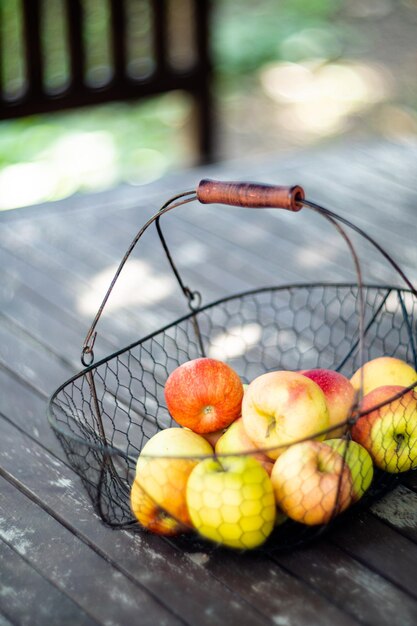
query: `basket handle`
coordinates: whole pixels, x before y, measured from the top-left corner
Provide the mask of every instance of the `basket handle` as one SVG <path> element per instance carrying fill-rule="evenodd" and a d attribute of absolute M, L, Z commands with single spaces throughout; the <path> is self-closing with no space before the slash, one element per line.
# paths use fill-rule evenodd
<path fill-rule="evenodd" d="M 182 289 L 187 297 L 192 299 L 194 294 L 184 287 L 171 257 L 159 226 L 159 218 L 167 212 L 179 206 L 197 199 L 202 203 L 218 203 L 253 208 L 278 208 L 296 211 L 301 210 L 304 199 L 304 190 L 299 186 L 284 186 L 239 182 L 222 182 L 205 179 L 199 182 L 197 190 L 190 191 L 179 194 L 167 201 L 156 214 L 151 217 L 137 233 L 120 263 L 87 334 L 82 347 L 81 360 L 85 367 L 91 366 L 94 360 L 93 348 L 97 334 L 95 330 L 113 288 L 127 260 L 144 232 L 152 223 L 156 222 L 159 235 L 172 268 Z"/>
<path fill-rule="evenodd" d="M 399 274 L 412 292 L 417 296 L 417 290 L 398 265 L 388 253 L 369 235 L 346 219 L 331 211 L 317 204 L 306 200 L 303 188 L 297 185 L 291 186 L 284 186 L 243 182 L 217 181 L 203 178 L 198 185 L 197 189 L 181 193 L 171 198 L 143 225 L 134 238 L 119 265 L 87 334 L 83 345 L 81 357 L 82 364 L 87 367 L 92 365 L 94 358 L 93 348 L 97 333 L 95 329 L 114 286 L 128 258 L 145 231 L 155 221 L 157 225 L 158 233 L 174 273 L 184 293 L 190 301 L 196 292 L 192 292 L 184 286 L 173 261 L 159 226 L 159 218 L 169 211 L 197 199 L 203 204 L 215 203 L 250 208 L 277 208 L 296 212 L 300 210 L 303 206 L 319 213 L 334 225 L 346 241 L 351 251 L 355 263 L 359 286 L 361 286 L 360 270 L 357 256 L 349 239 L 337 222 L 341 222 L 355 231 L 370 242 L 388 261 Z"/>
<path fill-rule="evenodd" d="M 196 191 L 198 200 L 203 204 L 216 203 L 251 208 L 280 208 L 289 210 L 295 212 L 300 210 L 305 196 L 303 188 L 297 185 L 293 186 L 283 186 L 243 182 L 219 181 L 208 179 L 202 179 L 199 184 Z"/>

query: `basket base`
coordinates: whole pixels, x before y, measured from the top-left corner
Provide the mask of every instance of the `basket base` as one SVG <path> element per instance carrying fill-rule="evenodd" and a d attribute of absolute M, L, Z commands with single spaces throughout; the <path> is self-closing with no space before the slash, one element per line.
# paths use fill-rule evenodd
<path fill-rule="evenodd" d="M 240 550 L 239 553 L 260 553 L 269 555 L 286 553 L 305 548 L 320 538 L 324 533 L 328 534 L 333 530 L 338 530 L 355 519 L 361 511 L 369 510 L 369 506 L 393 490 L 400 484 L 404 477 L 408 476 L 411 472 L 403 474 L 389 474 L 376 469 L 373 483 L 361 500 L 326 525 L 314 526 L 308 526 L 289 520 L 276 528 L 266 542 L 260 547 L 249 550 Z M 195 533 L 190 533 L 171 538 L 170 541 L 183 551 L 189 553 L 206 553 L 215 550 L 220 550 L 236 552 L 236 549 L 232 549 L 220 544 L 208 542 Z"/>

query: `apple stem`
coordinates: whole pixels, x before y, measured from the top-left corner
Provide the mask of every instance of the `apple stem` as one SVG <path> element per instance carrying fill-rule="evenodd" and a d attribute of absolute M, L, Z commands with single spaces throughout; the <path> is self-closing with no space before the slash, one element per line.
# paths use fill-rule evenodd
<path fill-rule="evenodd" d="M 396 452 L 397 454 L 400 450 L 404 441 L 405 437 L 402 433 L 399 433 L 394 436 L 395 441 L 397 442 Z"/>
<path fill-rule="evenodd" d="M 219 457 L 215 454 L 213 455 L 214 457 L 213 470 L 216 472 L 224 472 L 227 470 L 226 469 L 223 464 Z"/>
<path fill-rule="evenodd" d="M 268 438 L 269 438 L 273 429 L 275 425 L 275 419 L 271 417 L 270 422 L 267 427 L 265 437 Z"/>

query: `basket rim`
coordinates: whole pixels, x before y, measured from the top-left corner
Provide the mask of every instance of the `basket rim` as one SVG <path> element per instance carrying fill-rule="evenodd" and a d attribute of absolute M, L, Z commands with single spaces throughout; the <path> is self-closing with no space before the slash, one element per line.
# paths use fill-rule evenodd
<path fill-rule="evenodd" d="M 81 370 L 66 380 L 56 389 L 50 395 L 47 401 L 47 418 L 53 430 L 87 446 L 86 440 L 58 426 L 53 410 L 54 402 L 56 398 L 65 387 L 121 354 L 136 347 L 146 341 L 199 313 L 236 298 L 252 295 L 269 291 L 281 291 L 300 288 L 316 289 L 325 287 L 338 288 L 352 288 L 359 289 L 359 284 L 350 282 L 312 282 L 308 283 L 289 283 L 282 285 L 271 285 L 251 289 L 225 296 L 192 310 L 175 320 L 102 358 Z M 411 289 L 395 285 L 372 283 L 363 283 L 362 288 L 366 290 L 383 289 L 389 292 L 394 291 L 411 294 L 416 297 Z M 111 455 L 115 453 L 126 458 L 130 456 L 125 451 L 112 445 L 105 445 L 101 444 L 100 449 Z M 411 389 L 416 386 L 412 384 Z"/>
<path fill-rule="evenodd" d="M 144 336 L 104 357 L 79 371 L 64 382 L 50 395 L 51 399 L 68 384 L 74 381 L 79 377 L 105 363 L 114 357 L 119 355 L 128 350 L 135 347 L 181 322 L 186 320 L 196 314 L 228 301 L 241 297 L 269 291 L 279 291 L 287 289 L 302 288 L 309 288 L 332 287 L 359 288 L 357 283 L 341 282 L 318 282 L 314 283 L 290 283 L 282 285 L 271 285 L 252 289 L 226 296 L 210 302 L 191 311 Z M 397 285 L 388 285 L 369 283 L 365 283 L 361 286 L 365 289 L 384 289 L 388 291 L 399 291 L 412 294 L 415 297 L 411 289 L 402 287 Z"/>

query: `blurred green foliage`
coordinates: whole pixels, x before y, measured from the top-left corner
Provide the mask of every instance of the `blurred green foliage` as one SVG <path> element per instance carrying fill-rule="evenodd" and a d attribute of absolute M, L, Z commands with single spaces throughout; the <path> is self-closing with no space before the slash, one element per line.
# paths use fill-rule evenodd
<path fill-rule="evenodd" d="M 125 180 L 139 183 L 152 178 L 152 167 L 156 177 L 165 171 L 192 162 L 193 144 L 187 137 L 192 127 L 191 102 L 184 94 L 173 93 L 149 99 L 144 102 L 111 104 L 83 110 L 35 117 L 0 123 L 0 169 L 18 163 L 51 164 L 51 168 L 58 152 L 69 135 L 91 137 L 98 133 L 105 135 L 113 159 L 108 178 L 109 185 Z M 342 53 L 344 34 L 334 24 L 333 20 L 344 0 L 213 0 L 212 37 L 212 51 L 216 74 L 216 90 L 219 106 L 244 92 L 246 79 L 250 80 L 258 68 L 274 60 L 298 61 L 307 58 L 336 58 Z M 87 53 L 87 80 L 97 85 L 108 78 L 110 53 L 108 39 L 108 0 L 81 0 L 88 18 L 85 38 Z M 40 0 L 44 18 L 44 44 L 50 58 L 46 70 L 45 83 L 52 91 L 65 85 L 69 71 L 63 35 L 63 0 Z M 0 0 L 0 39 L 12 54 L 0 56 L 4 84 L 9 94 L 18 93 L 23 84 L 24 72 L 19 34 L 22 27 L 15 15 L 20 0 Z M 70 190 L 86 188 L 86 180 L 81 178 L 70 185 L 58 182 L 50 188 L 48 199 L 60 197 Z M 145 0 L 128 0 L 135 22 L 143 22 Z M 2 206 L 2 180 L 0 171 L 0 210 Z M 176 11 L 181 4 L 171 0 Z M 12 205 L 8 199 L 3 207 Z"/>
<path fill-rule="evenodd" d="M 279 59 L 295 61 L 312 56 L 311 52 L 328 56 L 336 56 L 340 50 L 339 41 L 340 33 L 332 24 L 332 20 L 339 10 L 342 0 L 283 0 L 279 3 L 274 0 L 261 0 L 257 2 L 250 0 L 240 0 L 236 2 L 229 0 L 220 1 L 217 4 L 215 24 L 213 31 L 213 50 L 216 69 L 220 76 L 232 77 L 253 72 L 267 62 Z"/>

